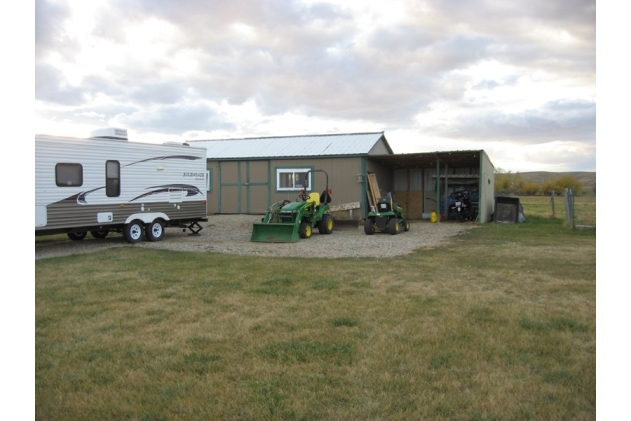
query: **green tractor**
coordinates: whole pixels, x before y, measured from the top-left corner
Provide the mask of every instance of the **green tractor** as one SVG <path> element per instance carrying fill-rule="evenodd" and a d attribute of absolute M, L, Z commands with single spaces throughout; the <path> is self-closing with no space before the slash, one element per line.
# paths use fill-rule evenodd
<path fill-rule="evenodd" d="M 261 221 L 253 224 L 253 229 L 250 241 L 259 242 L 274 242 L 278 243 L 291 242 L 297 242 L 301 238 L 305 239 L 311 237 L 313 231 L 316 227 L 320 234 L 331 234 L 333 230 L 334 220 L 329 212 L 331 199 L 328 184 L 328 174 L 322 170 L 310 170 L 305 175 L 304 188 L 300 191 L 299 198 L 296 202 L 285 200 L 275 203 L 269 207 Z M 310 172 L 323 172 L 326 176 L 326 189 L 320 194 L 316 192 L 306 193 Z"/>
<path fill-rule="evenodd" d="M 364 230 L 366 235 L 373 235 L 378 228 L 381 232 L 388 232 L 394 236 L 402 231 L 409 231 L 410 227 L 410 223 L 404 217 L 404 213 L 403 208 L 394 201 L 390 192 L 387 197 L 378 199 L 376 209 L 372 208 L 365 219 Z"/>

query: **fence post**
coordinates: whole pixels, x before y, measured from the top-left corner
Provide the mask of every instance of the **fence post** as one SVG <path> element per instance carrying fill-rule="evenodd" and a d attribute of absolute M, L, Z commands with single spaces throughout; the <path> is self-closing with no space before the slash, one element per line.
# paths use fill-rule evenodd
<path fill-rule="evenodd" d="M 573 230 L 575 229 L 574 212 L 574 198 L 572 189 L 566 188 L 565 193 L 565 204 L 566 216 L 566 220 L 570 223 Z"/>
<path fill-rule="evenodd" d="M 552 213 L 552 217 L 554 220 L 555 214 L 555 194 L 554 190 L 551 191 L 551 195 Z"/>
<path fill-rule="evenodd" d="M 575 227 L 575 209 L 574 205 L 575 201 L 575 192 L 571 189 L 570 188 L 571 206 L 571 214 L 572 228 L 574 231 Z"/>

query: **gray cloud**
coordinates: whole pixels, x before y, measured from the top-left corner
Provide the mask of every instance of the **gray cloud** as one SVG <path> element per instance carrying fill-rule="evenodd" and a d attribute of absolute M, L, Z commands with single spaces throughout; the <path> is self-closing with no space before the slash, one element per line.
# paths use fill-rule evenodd
<path fill-rule="evenodd" d="M 69 39 L 65 32 L 64 24 L 71 14 L 69 7 L 63 4 L 58 3 L 46 0 L 35 0 L 35 51 L 36 57 L 40 58 L 52 51 L 57 51 L 60 45 L 69 42 Z"/>
<path fill-rule="evenodd" d="M 128 43 L 128 30 L 151 18 L 171 23 L 176 33 L 165 40 L 165 56 L 120 62 L 114 57 L 103 56 L 104 76 L 84 75 L 80 86 L 70 86 L 63 73 L 44 60 L 54 50 L 70 61 L 79 51 L 79 44 L 64 32 L 64 23 L 73 13 L 67 6 L 49 1 L 36 0 L 36 99 L 47 102 L 86 108 L 88 99 L 102 94 L 126 108 L 117 118 L 142 130 L 175 133 L 179 131 L 225 129 L 233 127 L 211 109 L 195 104 L 202 100 L 239 105 L 253 99 L 265 118 L 294 111 L 318 119 L 363 120 L 388 128 L 411 128 L 434 101 L 464 107 L 464 95 L 472 81 L 463 71 L 488 60 L 516 68 L 516 74 L 500 78 L 490 76 L 473 87 L 477 92 L 516 85 L 519 79 L 540 72 L 568 86 L 595 88 L 595 0 L 549 0 L 417 2 L 405 2 L 404 20 L 394 25 L 371 28 L 343 7 L 324 2 L 306 6 L 297 1 L 273 0 L 250 1 L 164 0 L 121 0 L 105 3 L 99 11 L 92 35 L 102 40 L 122 45 Z M 457 138 L 469 137 L 484 140 L 511 139 L 526 143 L 568 138 L 595 142 L 595 103 L 558 98 L 538 109 L 511 114 L 499 109 L 473 112 L 474 117 L 459 119 L 455 127 L 431 126 L 427 133 Z M 173 67 L 176 58 L 181 52 L 196 56 L 198 73 L 185 78 L 181 76 L 164 77 Z"/>
<path fill-rule="evenodd" d="M 460 118 L 456 125 L 444 126 L 436 126 L 431 129 L 432 134 L 439 136 L 451 138 L 476 138 L 488 140 L 499 140 L 514 141 L 521 144 L 538 144 L 557 140 L 587 142 L 593 142 L 595 135 L 596 105 L 590 102 L 561 100 L 550 102 L 536 110 L 527 110 L 521 113 L 514 114 L 506 113 L 496 110 L 481 115 L 477 114 L 464 118 Z"/>
<path fill-rule="evenodd" d="M 200 130 L 206 131 L 219 130 L 232 130 L 236 128 L 233 124 L 222 121 L 214 110 L 206 105 L 200 104 L 193 105 L 177 105 L 163 106 L 151 111 L 146 111 L 142 110 L 129 113 L 122 113 L 115 116 L 113 120 L 120 126 L 127 127 L 131 127 L 140 132 L 149 132 L 154 131 L 167 134 L 181 134 L 187 131 Z"/>
<path fill-rule="evenodd" d="M 79 105 L 85 102 L 84 92 L 81 88 L 70 86 L 62 72 L 53 66 L 41 62 L 35 64 L 35 97 L 39 100 L 62 105 Z"/>

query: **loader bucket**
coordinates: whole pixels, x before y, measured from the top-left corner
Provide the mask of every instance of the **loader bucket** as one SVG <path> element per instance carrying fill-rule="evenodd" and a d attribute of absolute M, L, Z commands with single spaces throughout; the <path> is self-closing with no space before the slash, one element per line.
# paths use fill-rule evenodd
<path fill-rule="evenodd" d="M 253 223 L 253 229 L 251 237 L 251 241 L 256 242 L 270 242 L 279 243 L 298 242 L 299 240 L 298 226 L 294 224 L 280 223 Z"/>

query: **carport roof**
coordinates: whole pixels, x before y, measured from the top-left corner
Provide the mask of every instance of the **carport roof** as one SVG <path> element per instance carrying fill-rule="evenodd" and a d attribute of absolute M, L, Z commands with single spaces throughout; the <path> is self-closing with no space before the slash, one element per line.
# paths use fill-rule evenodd
<path fill-rule="evenodd" d="M 388 168 L 398 169 L 419 168 L 435 168 L 438 159 L 442 168 L 446 164 L 450 167 L 454 168 L 471 167 L 480 167 L 480 154 L 485 154 L 484 150 L 473 150 L 469 151 L 454 151 L 432 152 L 385 155 L 373 155 L 366 158 Z"/>

